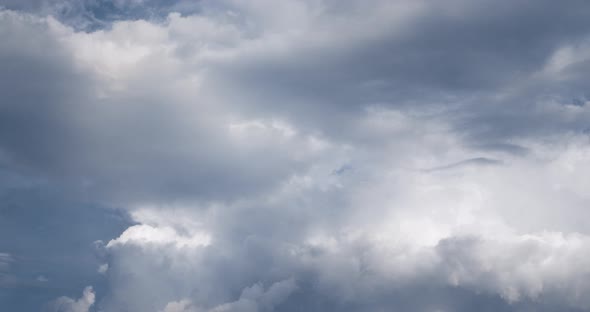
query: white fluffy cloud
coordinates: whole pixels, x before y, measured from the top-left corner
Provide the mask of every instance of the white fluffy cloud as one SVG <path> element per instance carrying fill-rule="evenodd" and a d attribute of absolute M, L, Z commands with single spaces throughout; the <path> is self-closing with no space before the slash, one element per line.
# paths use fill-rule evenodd
<path fill-rule="evenodd" d="M 271 285 L 266 291 L 260 284 L 253 285 L 244 289 L 237 301 L 221 304 L 210 309 L 198 309 L 192 305 L 191 301 L 187 299 L 169 302 L 161 312 L 195 312 L 199 311 L 218 312 L 232 312 L 230 311 L 248 312 L 273 311 L 276 306 L 284 301 L 292 292 L 296 290 L 296 285 L 293 279 L 282 280 Z"/>
<path fill-rule="evenodd" d="M 91 307 L 95 304 L 95 294 L 91 286 L 87 286 L 83 291 L 82 297 L 76 300 L 68 297 L 61 297 L 57 299 L 52 303 L 54 311 L 59 312 L 89 312 Z"/>
<path fill-rule="evenodd" d="M 230 205 L 217 204 L 210 207 L 187 206 L 142 208 L 133 214 L 136 221 L 165 232 L 174 227 L 183 232 L 206 228 L 212 243 L 205 248 L 186 244 L 187 237 L 174 236 L 174 245 L 155 250 L 149 241 L 139 242 L 132 250 L 110 244 L 113 265 L 122 265 L 112 276 L 121 279 L 140 263 L 140 271 L 161 272 L 151 277 L 135 275 L 136 281 L 126 281 L 129 285 L 112 285 L 113 291 L 127 293 L 131 287 L 162 282 L 161 271 L 165 269 L 168 287 L 183 283 L 181 295 L 192 298 L 194 306 L 210 308 L 230 299 L 232 291 L 259 280 L 274 281 L 292 274 L 303 280 L 313 275 L 311 288 L 323 297 L 359 303 L 384 289 L 396 289 L 426 284 L 430 287 L 457 287 L 500 297 L 510 304 L 526 301 L 543 302 L 587 309 L 589 305 L 583 294 L 589 290 L 586 281 L 590 273 L 582 266 L 590 248 L 585 221 L 572 217 L 584 215 L 587 195 L 582 186 L 588 174 L 583 170 L 572 171 L 563 168 L 583 168 L 582 163 L 588 160 L 588 147 L 577 139 L 563 144 L 561 151 L 548 151 L 542 147 L 530 148 L 530 157 L 504 157 L 503 162 L 490 162 L 468 157 L 471 152 L 465 149 L 462 159 L 476 159 L 447 166 L 429 158 L 433 144 L 425 138 L 427 145 L 413 149 L 412 161 L 399 156 L 368 164 L 353 156 L 347 167 L 313 168 L 306 174 L 292 179 L 269 195 Z M 317 202 L 330 206 L 320 212 Z M 116 240 L 125 240 L 130 233 L 126 232 Z M 162 306 L 164 302 L 152 301 L 151 306 Z M 457 140 L 447 140 L 443 145 L 456 144 Z M 462 148 L 455 146 L 452 153 L 458 153 Z"/>

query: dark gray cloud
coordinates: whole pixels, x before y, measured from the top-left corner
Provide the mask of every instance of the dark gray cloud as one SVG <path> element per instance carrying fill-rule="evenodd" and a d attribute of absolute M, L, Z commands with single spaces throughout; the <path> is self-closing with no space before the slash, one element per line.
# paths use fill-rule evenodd
<path fill-rule="evenodd" d="M 457 118 L 456 129 L 482 145 L 507 144 L 512 137 L 545 136 L 551 133 L 585 129 L 588 117 L 584 115 L 574 119 L 538 109 L 539 103 L 553 98 L 562 103 L 570 103 L 588 88 L 578 62 L 565 70 L 576 70 L 575 78 L 566 82 L 538 76 L 557 50 L 567 45 L 577 45 L 586 41 L 590 25 L 585 2 L 560 5 L 550 1 L 480 2 L 453 1 L 448 3 L 428 4 L 410 15 L 407 22 L 398 25 L 394 9 L 379 22 L 371 22 L 369 16 L 376 11 L 369 5 L 352 11 L 345 10 L 345 17 L 374 29 L 359 29 L 355 23 L 344 23 L 329 15 L 322 17 L 331 36 L 324 38 L 322 34 L 310 33 L 279 53 L 264 53 L 230 63 L 223 73 L 224 77 L 244 88 L 253 105 L 262 105 L 259 113 L 285 112 L 300 123 L 318 127 L 336 136 L 342 133 L 341 125 L 350 122 L 364 106 L 374 104 L 420 110 L 433 107 L 446 114 L 435 118 Z M 387 8 L 386 3 L 378 3 L 377 7 Z"/>
<path fill-rule="evenodd" d="M 141 75 L 152 76 L 146 81 L 141 76 L 132 81 L 131 92 L 102 100 L 93 85 L 100 84 L 89 73 L 76 68 L 71 61 L 73 57 L 42 29 L 45 24 L 41 22 L 30 24 L 21 20 L 15 13 L 4 13 L 2 39 L 6 44 L 0 48 L 3 80 L 8 83 L 2 85 L 3 100 L 0 106 L 0 133 L 3 160 L 6 164 L 27 172 L 39 173 L 55 179 L 76 191 L 94 194 L 102 199 L 110 197 L 114 201 L 140 198 L 155 200 L 160 196 L 167 197 L 202 195 L 230 200 L 235 193 L 253 192 L 273 182 L 273 176 L 280 178 L 304 164 L 284 155 L 286 147 L 276 146 L 258 150 L 237 150 L 231 143 L 224 124 L 216 124 L 206 116 L 192 115 L 191 99 L 184 99 L 174 94 L 177 90 L 160 86 L 168 77 L 162 75 L 157 67 L 145 70 Z M 195 103 L 206 111 L 208 103 Z M 178 108 L 171 101 L 186 106 Z M 241 166 L 245 161 L 250 163 L 248 167 Z"/>

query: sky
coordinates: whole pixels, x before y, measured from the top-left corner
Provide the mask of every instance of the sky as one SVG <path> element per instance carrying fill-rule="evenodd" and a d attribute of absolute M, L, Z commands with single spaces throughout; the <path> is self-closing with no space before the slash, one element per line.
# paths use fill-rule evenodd
<path fill-rule="evenodd" d="M 331 311 L 354 312 L 590 311 L 590 111 L 590 5 L 589 1 L 489 0 L 0 0 L 0 311 L 39 312 L 262 312 Z"/>

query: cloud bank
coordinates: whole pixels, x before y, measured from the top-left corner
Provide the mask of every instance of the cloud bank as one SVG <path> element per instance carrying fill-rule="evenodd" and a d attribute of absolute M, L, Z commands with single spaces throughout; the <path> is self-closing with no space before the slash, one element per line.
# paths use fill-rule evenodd
<path fill-rule="evenodd" d="M 17 311 L 200 311 L 588 311 L 590 240 L 587 186 L 590 182 L 590 118 L 587 69 L 590 58 L 590 5 L 584 1 L 557 3 L 553 1 L 343 1 L 321 0 L 281 1 L 157 1 L 48 0 L 42 1 L 0 1 L 0 172 L 0 308 Z"/>

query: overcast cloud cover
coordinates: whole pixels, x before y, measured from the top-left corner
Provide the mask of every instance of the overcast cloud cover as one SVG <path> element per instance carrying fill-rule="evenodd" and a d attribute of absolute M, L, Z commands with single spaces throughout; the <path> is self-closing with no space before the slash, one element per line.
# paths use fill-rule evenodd
<path fill-rule="evenodd" d="M 499 0 L 289 0 L 0 0 L 0 311 L 99 312 L 140 312 L 405 311 L 436 312 L 507 311 L 590 311 L 590 15 L 589 1 Z"/>

